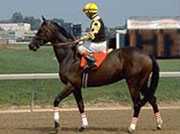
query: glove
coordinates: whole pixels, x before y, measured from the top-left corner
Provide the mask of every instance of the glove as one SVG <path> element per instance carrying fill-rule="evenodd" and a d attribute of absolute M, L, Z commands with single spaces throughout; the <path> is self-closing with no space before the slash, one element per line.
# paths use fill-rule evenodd
<path fill-rule="evenodd" d="M 83 44 L 84 42 L 82 40 L 78 39 L 73 42 L 76 44 Z"/>
<path fill-rule="evenodd" d="M 79 44 L 79 43 L 81 40 L 80 39 L 76 39 L 74 42 L 75 44 Z"/>

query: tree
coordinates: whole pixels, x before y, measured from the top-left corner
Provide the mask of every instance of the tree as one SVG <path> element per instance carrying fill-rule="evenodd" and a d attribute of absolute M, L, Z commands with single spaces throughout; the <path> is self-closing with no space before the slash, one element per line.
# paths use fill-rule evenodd
<path fill-rule="evenodd" d="M 23 21 L 23 16 L 21 12 L 17 12 L 13 13 L 13 14 L 11 18 L 11 22 L 16 23 L 24 22 Z"/>
<path fill-rule="evenodd" d="M 40 19 L 37 19 L 32 16 L 28 16 L 30 17 L 25 17 L 23 21 L 24 23 L 28 23 L 31 24 L 31 29 L 33 30 L 37 30 L 39 28 L 41 21 Z"/>
<path fill-rule="evenodd" d="M 11 16 L 10 22 L 15 23 L 26 23 L 31 24 L 31 29 L 33 30 L 37 30 L 39 28 L 41 21 L 40 19 L 36 18 L 35 18 L 32 16 L 25 16 L 24 18 L 21 12 L 15 12 L 14 14 L 13 12 L 12 18 Z"/>
<path fill-rule="evenodd" d="M 65 23 L 63 19 L 54 18 L 53 21 L 54 21 L 60 25 L 64 26 Z"/>

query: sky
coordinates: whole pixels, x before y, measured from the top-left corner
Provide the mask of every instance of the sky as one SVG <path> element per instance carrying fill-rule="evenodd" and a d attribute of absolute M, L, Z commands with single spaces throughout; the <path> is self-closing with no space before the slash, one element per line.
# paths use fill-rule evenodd
<path fill-rule="evenodd" d="M 0 6 L 0 19 L 9 19 L 15 11 L 16 12 L 21 12 L 24 16 L 28 16 L 41 17 L 43 14 L 46 18 L 50 19 L 55 18 L 63 18 L 66 22 L 81 23 L 82 23 L 83 27 L 87 27 L 89 25 L 89 21 L 87 17 L 82 13 L 82 8 L 85 3 L 90 2 L 95 2 L 98 4 L 99 8 L 99 15 L 103 18 L 104 22 L 106 25 L 111 27 L 121 25 L 119 24 L 124 24 L 127 18 L 131 16 L 180 16 L 180 0 L 0 0 L 1 1 Z"/>

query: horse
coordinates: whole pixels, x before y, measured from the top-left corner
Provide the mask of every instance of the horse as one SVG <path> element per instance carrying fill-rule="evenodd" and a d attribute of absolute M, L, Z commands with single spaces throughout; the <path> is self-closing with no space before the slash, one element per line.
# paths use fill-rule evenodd
<path fill-rule="evenodd" d="M 145 54 L 137 48 L 129 47 L 127 48 L 122 48 L 114 50 L 109 53 L 107 57 L 98 69 L 94 70 L 89 70 L 88 74 L 87 87 L 93 87 L 106 85 L 125 79 L 128 86 L 129 91 L 133 104 L 133 114 L 131 122 L 128 128 L 128 132 L 131 133 L 135 131 L 136 126 L 141 108 L 148 102 L 149 102 L 153 109 L 156 120 L 157 129 L 161 129 L 163 123 L 157 103 L 155 92 L 157 88 L 159 80 L 159 66 L 156 60 L 153 56 Z M 81 90 L 82 88 L 82 77 L 84 72 L 80 65 L 81 57 L 77 50 L 77 45 L 75 42 L 75 37 L 70 33 L 66 31 L 64 27 L 51 20 L 48 20 L 43 17 L 43 21 L 35 36 L 32 39 L 29 45 L 29 49 L 35 51 L 43 45 L 50 41 L 53 48 L 55 55 L 60 66 L 59 69 L 59 77 L 62 82 L 65 86 L 63 90 L 55 97 L 53 105 L 54 107 L 54 126 L 57 130 L 60 126 L 59 108 L 58 107 L 61 101 L 65 98 L 71 94 L 73 94 L 77 103 L 81 118 L 81 125 L 79 130 L 81 131 L 88 128 L 88 121 L 86 116 L 84 103 Z"/>

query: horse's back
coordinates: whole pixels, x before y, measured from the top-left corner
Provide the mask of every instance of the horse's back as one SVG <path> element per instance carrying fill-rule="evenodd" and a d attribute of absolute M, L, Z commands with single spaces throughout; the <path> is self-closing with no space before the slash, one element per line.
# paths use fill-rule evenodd
<path fill-rule="evenodd" d="M 133 47 L 128 47 L 126 48 L 122 48 L 116 49 L 109 53 L 107 59 L 107 60 L 111 59 L 109 60 L 116 58 L 120 59 L 120 60 L 124 59 L 125 60 L 129 60 L 131 61 L 141 59 L 142 57 L 149 58 L 149 55 L 148 55 L 141 50 L 137 48 Z"/>
<path fill-rule="evenodd" d="M 141 50 L 137 48 L 133 47 L 130 47 L 126 48 L 122 48 L 116 49 L 109 53 L 107 57 L 103 63 L 102 64 L 100 68 L 100 70 L 104 68 L 110 67 L 109 68 L 113 69 L 117 70 L 115 69 L 122 70 L 124 68 L 131 66 L 132 67 L 131 65 L 139 65 L 139 66 L 146 63 L 143 62 L 150 63 L 151 63 L 151 61 L 150 56 L 145 53 Z"/>

